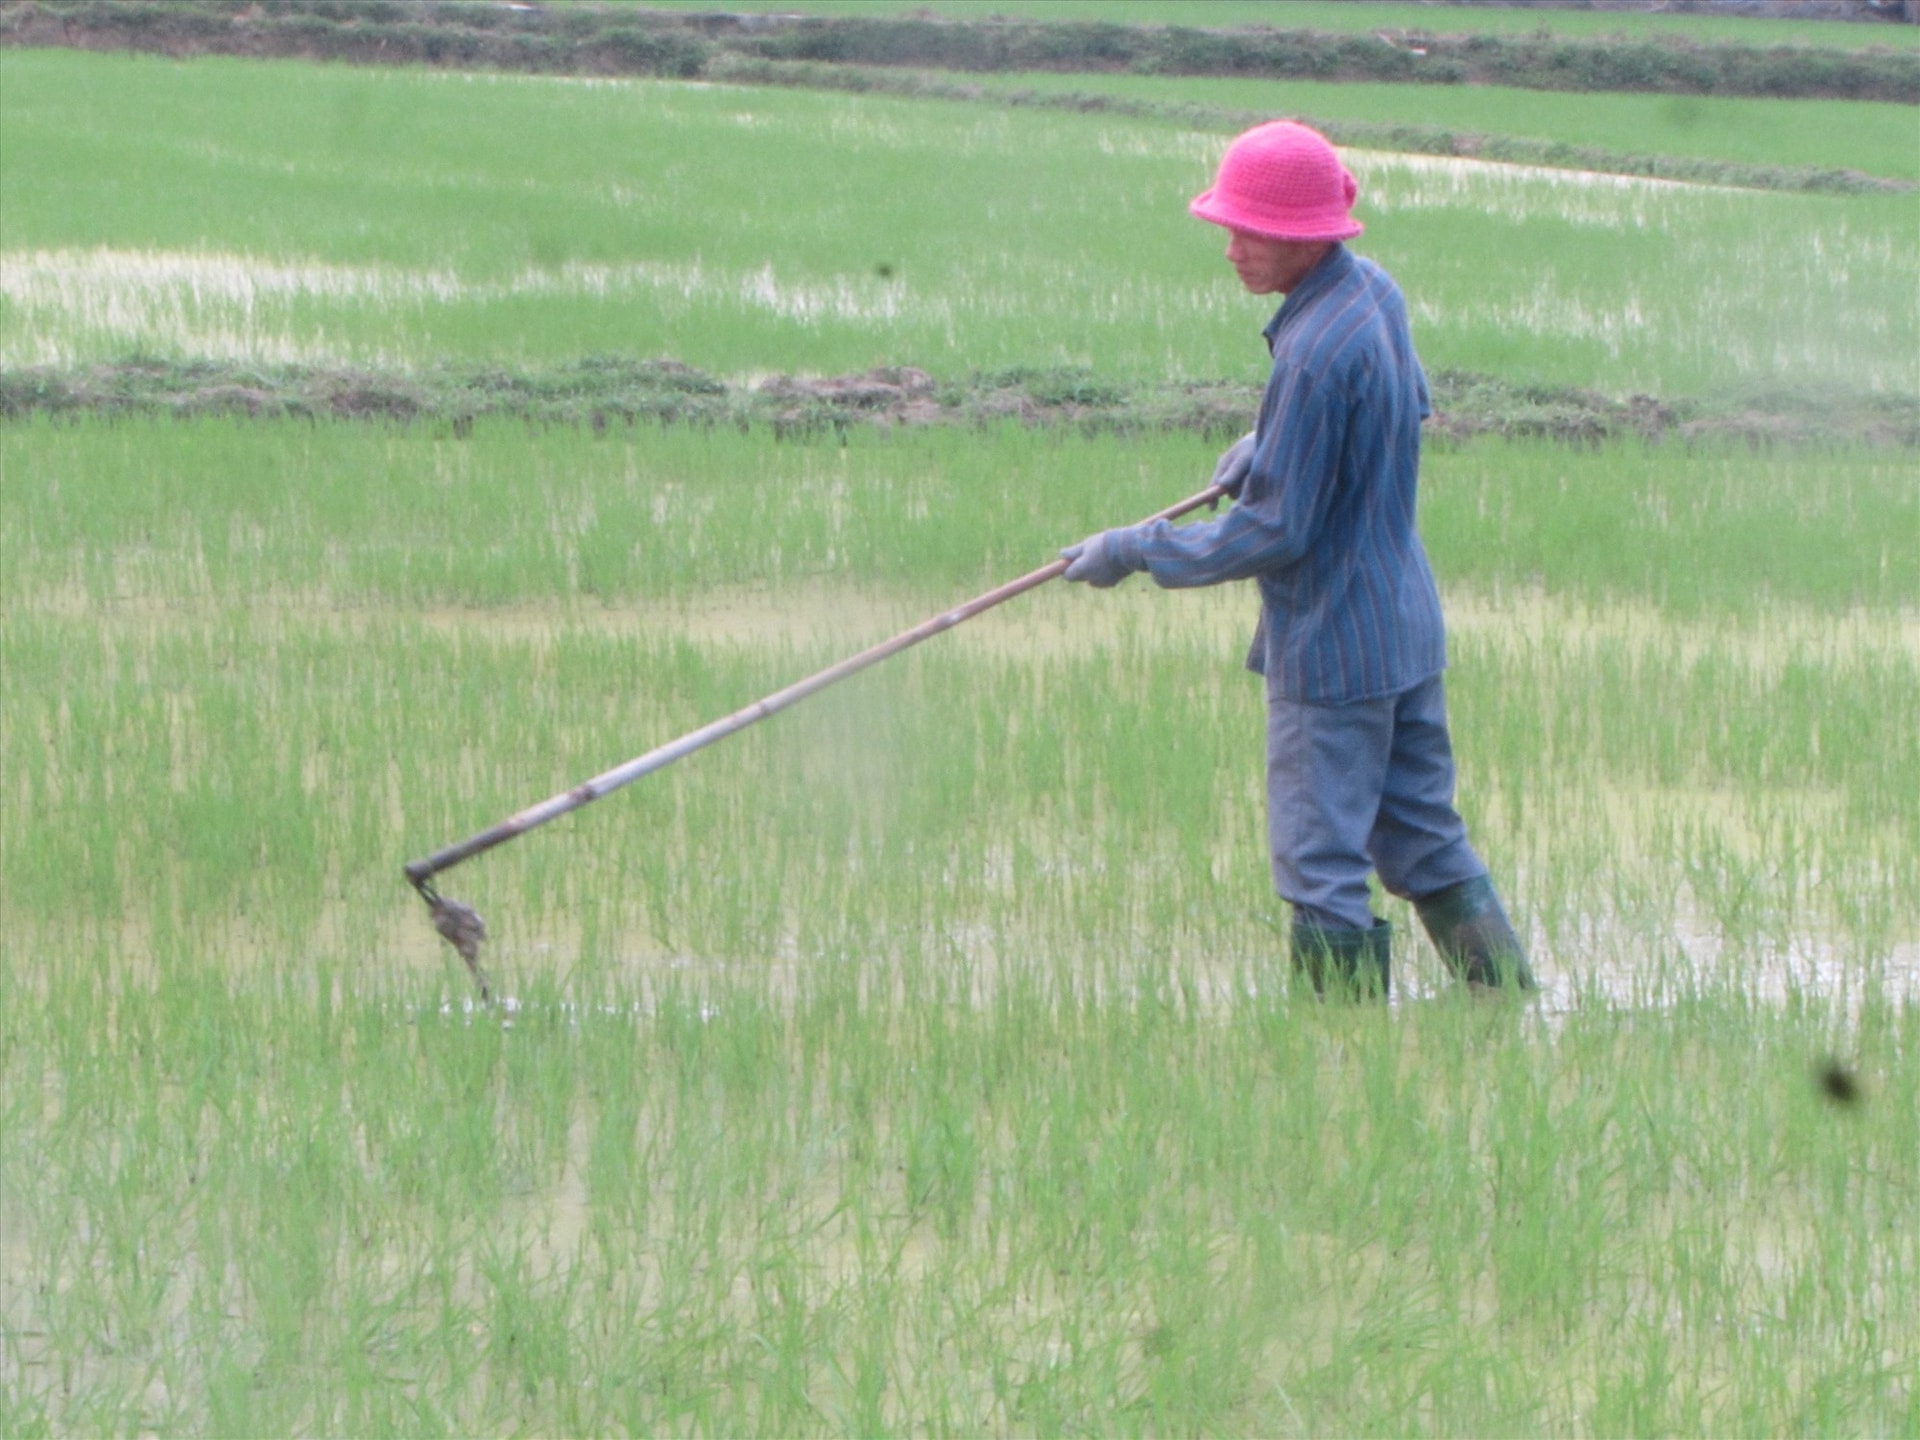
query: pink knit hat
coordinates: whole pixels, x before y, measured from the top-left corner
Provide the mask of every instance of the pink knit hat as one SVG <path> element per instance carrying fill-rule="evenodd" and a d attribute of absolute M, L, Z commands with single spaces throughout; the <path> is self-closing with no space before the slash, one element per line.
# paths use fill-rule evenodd
<path fill-rule="evenodd" d="M 1349 214 L 1357 194 L 1357 182 L 1341 163 L 1329 141 L 1311 128 L 1290 121 L 1274 121 L 1256 127 L 1235 138 L 1221 161 L 1213 186 L 1190 203 L 1190 214 L 1215 224 L 1276 239 L 1308 241 L 1341 241 L 1361 234 L 1364 227 Z"/>

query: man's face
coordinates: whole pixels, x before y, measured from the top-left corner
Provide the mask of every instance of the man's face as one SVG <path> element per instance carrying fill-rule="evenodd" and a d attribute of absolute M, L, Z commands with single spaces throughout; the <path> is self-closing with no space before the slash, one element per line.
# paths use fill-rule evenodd
<path fill-rule="evenodd" d="M 1331 247 L 1331 242 L 1277 239 L 1232 229 L 1225 256 L 1234 267 L 1244 287 L 1252 294 L 1288 294 L 1317 265 Z"/>

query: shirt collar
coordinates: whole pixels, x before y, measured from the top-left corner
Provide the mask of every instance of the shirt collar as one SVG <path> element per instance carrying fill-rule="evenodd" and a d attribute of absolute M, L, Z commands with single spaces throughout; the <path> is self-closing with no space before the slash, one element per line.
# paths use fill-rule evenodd
<path fill-rule="evenodd" d="M 1335 242 L 1329 252 L 1290 292 L 1262 332 L 1271 350 L 1281 326 L 1295 313 L 1310 306 L 1316 299 L 1342 282 L 1354 269 L 1356 261 L 1343 243 Z"/>

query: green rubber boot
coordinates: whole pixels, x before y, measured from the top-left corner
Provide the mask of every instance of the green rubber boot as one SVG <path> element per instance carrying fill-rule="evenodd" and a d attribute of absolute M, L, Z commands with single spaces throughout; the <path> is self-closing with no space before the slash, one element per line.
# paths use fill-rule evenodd
<path fill-rule="evenodd" d="M 1482 877 L 1446 888 L 1415 902 L 1419 918 L 1447 967 L 1457 977 L 1477 988 L 1537 990 L 1524 948 L 1513 929 L 1490 878 Z"/>
<path fill-rule="evenodd" d="M 1320 997 L 1356 1000 L 1385 1000 L 1390 992 L 1391 948 L 1391 923 L 1378 919 L 1370 930 L 1326 928 L 1296 918 L 1292 926 L 1290 948 L 1293 967 L 1307 977 Z"/>

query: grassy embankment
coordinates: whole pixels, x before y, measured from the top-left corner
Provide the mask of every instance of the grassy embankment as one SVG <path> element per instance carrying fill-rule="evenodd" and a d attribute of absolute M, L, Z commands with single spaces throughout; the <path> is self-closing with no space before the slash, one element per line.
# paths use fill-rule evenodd
<path fill-rule="evenodd" d="M 1407 17 L 1381 7 L 1267 6 L 1259 24 L 1234 28 L 1196 27 L 1196 9 L 1146 5 L 1110 12 L 1129 24 L 1099 19 L 1097 10 L 1051 11 L 1043 21 L 963 11 L 940 16 L 870 7 L 824 14 L 754 16 L 598 3 L 549 7 L 429 6 L 390 0 L 283 0 L 269 8 L 233 0 L 100 4 L 87 0 L 18 0 L 0 7 L 0 45 L 188 56 L 217 54 L 504 72 L 794 83 L 793 67 L 827 63 L 859 67 L 866 83 L 897 84 L 903 66 L 967 74 L 1042 71 L 1394 83 L 1422 88 L 1500 85 L 1547 91 L 1920 102 L 1920 59 L 1911 47 L 1817 39 L 1788 43 L 1793 27 L 1706 25 L 1711 41 L 1647 16 L 1596 35 L 1540 21 L 1521 33 L 1509 23 L 1474 24 L 1455 15 L 1436 28 L 1397 29 L 1355 24 L 1357 16 Z M 1777 175 L 1740 183 L 1834 188 L 1833 177 Z M 1397 148 L 1430 150 L 1445 137 L 1397 140 Z M 1825 26 L 1812 31 L 1868 33 L 1873 27 Z"/>
<path fill-rule="evenodd" d="M 1583 9 L 1503 8 L 1482 6 L 1340 0 L 1116 0 L 995 0 L 991 11 L 1006 17 L 1050 23 L 1076 22 L 1228 29 L 1267 27 L 1360 34 L 1461 34 L 1528 37 L 1543 34 L 1576 39 L 1630 38 L 1689 42 L 1853 50 L 1875 48 L 1920 49 L 1920 27 L 1736 16 Z M 724 8 L 741 14 L 934 16 L 959 21 L 978 17 L 981 6 L 969 0 L 742 0 Z M 649 0 L 649 9 L 698 11 L 718 8 L 702 0 Z"/>
<path fill-rule="evenodd" d="M 1457 1004 L 1397 903 L 1407 1003 L 1381 1013 L 1326 1010 L 1288 992 L 1260 859 L 1257 689 L 1238 669 L 1249 596 L 1043 591 L 447 878 L 496 928 L 489 960 L 511 1008 L 477 1011 L 397 866 L 1197 485 L 1214 448 L 1197 438 L 950 429 L 778 443 L 767 430 L 25 419 L 1 427 L 2 957 L 0 1432 L 1227 1430 L 1262 1433 L 1914 1429 L 1920 1275 L 1917 741 L 1886 718 L 1920 709 L 1915 497 L 1905 452 L 1478 444 L 1431 455 L 1422 522 L 1451 606 L 1464 803 L 1533 943 L 1549 994 L 1527 1013 Z M 56 145 L 1 175 L 9 337 L 67 366 L 126 353 L 367 365 L 562 363 L 590 349 L 672 355 L 720 372 L 1078 365 L 1100 385 L 1218 374 L 1258 322 L 1179 210 L 1218 139 L 1110 117 L 1064 122 L 838 97 L 3 56 L 0 125 Z M 1604 186 L 1369 160 L 1370 248 L 1409 281 L 1429 362 L 1684 397 L 1804 385 L 1843 352 L 1869 394 L 1911 395 L 1912 284 L 1899 203 Z M 1765 256 L 1769 238 L 1849 268 L 1801 309 L 1772 303 L 1822 270 Z M 62 150 L 60 77 L 112 75 Z M 1834 1056 L 1859 1078 L 1853 1105 L 1826 1100 L 1815 1071 Z M 1125 243 L 1088 221 L 1124 200 Z"/>

